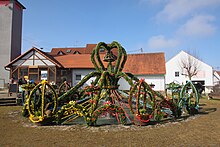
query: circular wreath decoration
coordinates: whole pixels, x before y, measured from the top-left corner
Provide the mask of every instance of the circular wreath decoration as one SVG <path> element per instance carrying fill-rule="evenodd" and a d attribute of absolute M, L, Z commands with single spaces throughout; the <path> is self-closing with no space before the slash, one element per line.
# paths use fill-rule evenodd
<path fill-rule="evenodd" d="M 89 118 L 87 118 L 87 124 L 90 125 L 95 125 L 97 120 L 99 116 L 107 111 L 113 113 L 117 113 L 119 117 L 120 121 L 122 124 L 126 124 L 126 117 L 125 113 L 121 107 L 110 103 L 108 103 L 100 107 L 93 112 L 91 117 Z"/>

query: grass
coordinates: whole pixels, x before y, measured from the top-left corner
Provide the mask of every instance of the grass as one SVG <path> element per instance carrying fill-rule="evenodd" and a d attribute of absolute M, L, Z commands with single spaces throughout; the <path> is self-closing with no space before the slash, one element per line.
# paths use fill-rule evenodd
<path fill-rule="evenodd" d="M 86 127 L 85 125 L 59 126 L 38 126 L 29 122 L 29 120 L 21 116 L 21 111 L 22 107 L 0 107 L 0 130 L 1 134 L 0 141 L 0 146 L 115 146 L 185 146 L 220 146 L 220 100 L 213 99 L 208 101 L 205 97 L 200 100 L 200 111 L 198 115 L 187 117 L 183 117 L 179 119 L 170 121 L 161 122 L 160 124 L 145 126 L 137 126 L 109 125 L 97 127 Z"/>

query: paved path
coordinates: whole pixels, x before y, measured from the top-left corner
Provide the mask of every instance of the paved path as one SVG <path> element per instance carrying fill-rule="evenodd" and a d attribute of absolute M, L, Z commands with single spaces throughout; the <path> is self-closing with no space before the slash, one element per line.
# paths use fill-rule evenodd
<path fill-rule="evenodd" d="M 0 93 L 0 98 L 3 98 L 8 97 L 8 89 L 4 90 L 1 90 Z"/>

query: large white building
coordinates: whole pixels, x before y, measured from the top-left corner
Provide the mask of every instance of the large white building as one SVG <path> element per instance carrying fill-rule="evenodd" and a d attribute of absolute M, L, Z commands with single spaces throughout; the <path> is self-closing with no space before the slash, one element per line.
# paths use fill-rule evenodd
<path fill-rule="evenodd" d="M 214 74 L 213 80 L 214 84 L 215 85 L 220 84 L 220 71 L 214 71 L 213 75 Z"/>
<path fill-rule="evenodd" d="M 183 74 L 187 71 L 182 70 L 182 61 L 187 61 L 190 57 L 190 60 L 196 63 L 198 67 L 198 73 L 194 76 L 193 76 L 191 80 L 194 82 L 200 82 L 205 88 L 205 92 L 208 94 L 213 86 L 213 68 L 209 65 L 200 60 L 193 56 L 183 51 L 182 51 L 168 61 L 166 63 L 166 76 L 165 81 L 166 79 L 166 84 L 168 84 L 172 82 L 176 82 L 181 84 L 185 84 L 188 79 L 189 81 L 189 78 Z"/>

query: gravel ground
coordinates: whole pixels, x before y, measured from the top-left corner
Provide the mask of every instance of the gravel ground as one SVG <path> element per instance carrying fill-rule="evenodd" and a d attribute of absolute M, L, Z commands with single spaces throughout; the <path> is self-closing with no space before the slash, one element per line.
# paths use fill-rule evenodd
<path fill-rule="evenodd" d="M 51 126 L 38 126 L 29 122 L 29 120 L 21 116 L 21 111 L 22 107 L 18 106 L 14 107 L 0 107 L 0 146 L 20 146 L 24 147 L 37 146 L 85 146 L 134 146 L 220 146 L 220 100 L 211 100 L 201 99 L 200 104 L 201 107 L 200 114 L 175 120 L 154 125 L 144 126 L 139 126 L 131 125 L 127 126 L 119 125 L 109 125 L 97 127 L 88 127 L 84 125 Z"/>

